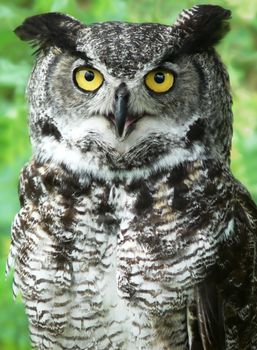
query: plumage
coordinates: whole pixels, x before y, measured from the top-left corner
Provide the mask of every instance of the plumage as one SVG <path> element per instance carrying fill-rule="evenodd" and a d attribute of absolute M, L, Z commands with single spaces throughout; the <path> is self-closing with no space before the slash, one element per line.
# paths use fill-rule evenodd
<path fill-rule="evenodd" d="M 139 24 L 109 22 L 84 25 L 71 17 L 56 13 L 44 14 L 27 19 L 15 32 L 21 39 L 30 41 L 40 47 L 27 90 L 30 113 L 29 119 L 33 157 L 21 172 L 19 191 L 21 207 L 13 222 L 11 247 L 6 271 L 14 267 L 13 295 L 20 291 L 26 307 L 33 346 L 38 349 L 69 350 L 104 349 L 135 350 L 254 350 L 257 344 L 256 253 L 257 209 L 249 193 L 232 175 L 229 164 L 232 133 L 231 99 L 228 75 L 213 47 L 227 32 L 230 12 L 217 6 L 203 5 L 184 10 L 173 26 L 147 23 Z M 82 89 L 78 84 L 76 74 L 82 68 L 86 78 Z"/>

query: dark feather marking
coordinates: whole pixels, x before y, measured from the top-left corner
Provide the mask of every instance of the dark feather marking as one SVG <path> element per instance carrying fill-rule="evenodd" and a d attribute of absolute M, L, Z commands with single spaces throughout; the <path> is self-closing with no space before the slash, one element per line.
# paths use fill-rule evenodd
<path fill-rule="evenodd" d="M 57 176 L 57 173 L 53 171 L 47 171 L 49 172 L 45 172 L 42 176 L 42 181 L 47 190 L 47 191 L 51 192 L 53 191 L 55 186 L 60 186 L 60 181 Z"/>
<path fill-rule="evenodd" d="M 141 187 L 137 196 L 137 199 L 134 207 L 137 214 L 138 215 L 140 215 L 148 210 L 150 210 L 152 207 L 153 203 L 153 199 L 152 194 L 150 190 L 143 180 L 141 183 Z"/>
<path fill-rule="evenodd" d="M 180 164 L 172 169 L 169 174 L 167 179 L 168 185 L 172 187 L 182 182 L 188 175 L 188 171 L 187 164 L 185 163 L 181 164 Z"/>
<path fill-rule="evenodd" d="M 217 190 L 215 184 L 211 182 L 207 182 L 206 186 L 204 188 L 204 193 L 206 197 L 213 196 L 215 196 L 217 192 Z"/>
<path fill-rule="evenodd" d="M 198 74 L 199 79 L 198 90 L 199 91 L 198 95 L 200 99 L 199 102 L 200 105 L 201 103 L 204 98 L 206 90 L 206 79 L 205 75 L 206 73 L 204 69 L 201 65 L 197 59 L 193 59 L 193 61 L 192 62 Z"/>
<path fill-rule="evenodd" d="M 77 197 L 81 195 L 89 195 L 90 191 L 90 187 L 89 183 L 88 185 L 81 186 L 76 176 L 72 176 L 72 174 L 67 174 L 67 170 L 63 168 L 63 172 L 57 172 L 53 170 L 48 171 L 44 174 L 42 176 L 42 180 L 44 185 L 49 192 L 56 191 L 60 194 L 65 198 Z"/>
<path fill-rule="evenodd" d="M 59 270 L 63 270 L 65 264 L 70 261 L 69 254 L 73 251 L 74 247 L 74 243 L 71 239 L 70 241 L 64 241 L 60 242 L 58 247 L 55 253 L 53 253 L 53 258 L 56 263 L 57 263 L 58 269 Z M 72 266 L 71 264 L 70 266 Z"/>
<path fill-rule="evenodd" d="M 115 225 L 119 222 L 115 215 L 113 206 L 108 202 L 109 199 L 110 189 L 108 185 L 105 189 L 104 194 L 99 197 L 100 202 L 99 204 L 94 212 L 96 215 L 97 219 L 96 221 L 99 225 L 103 224 L 108 226 L 109 225 Z"/>
<path fill-rule="evenodd" d="M 199 118 L 191 125 L 190 124 L 189 130 L 186 135 L 186 140 L 187 146 L 191 146 L 191 144 L 195 141 L 203 141 L 204 135 L 205 126 L 205 122 L 203 119 Z"/>
<path fill-rule="evenodd" d="M 142 179 L 132 179 L 132 181 L 130 183 L 126 184 L 126 188 L 125 186 L 126 191 L 131 192 L 135 192 L 139 190 L 142 186 L 144 183 Z"/>
<path fill-rule="evenodd" d="M 40 183 L 37 182 L 38 178 L 37 179 L 35 172 L 33 177 L 32 175 L 28 176 L 25 182 L 25 187 L 26 199 L 28 199 L 32 201 L 33 203 L 37 205 L 40 198 L 40 196 L 42 193 L 42 189 Z"/>
<path fill-rule="evenodd" d="M 104 214 L 113 212 L 113 209 L 107 201 L 103 199 L 100 203 L 97 208 L 97 212 L 99 215 L 103 215 Z"/>
<path fill-rule="evenodd" d="M 100 195 L 102 196 L 98 196 L 100 202 L 96 209 L 96 213 L 99 215 L 103 215 L 107 213 L 113 213 L 114 211 L 114 210 L 113 206 L 109 204 L 109 198 L 110 190 L 109 186 L 106 186 L 103 194 Z"/>
<path fill-rule="evenodd" d="M 44 122 L 41 128 L 42 136 L 52 136 L 58 141 L 60 141 L 62 138 L 62 136 L 60 132 L 57 127 L 53 123 L 49 122 Z"/>
<path fill-rule="evenodd" d="M 189 202 L 187 198 L 185 198 L 185 196 L 188 192 L 189 190 L 187 185 L 183 183 L 181 183 L 174 186 L 174 194 L 172 202 L 172 208 L 179 211 L 184 210 L 187 206 Z"/>
<path fill-rule="evenodd" d="M 222 175 L 223 169 L 221 165 L 216 163 L 211 160 L 205 160 L 204 159 L 203 164 L 206 169 L 208 169 L 208 177 L 211 181 L 215 179 L 215 178 L 219 178 Z"/>
<path fill-rule="evenodd" d="M 63 229 L 65 230 L 69 230 L 72 224 L 73 223 L 76 216 L 76 211 L 72 205 L 70 205 L 65 211 L 63 215 L 61 217 L 61 222 L 63 225 Z"/>

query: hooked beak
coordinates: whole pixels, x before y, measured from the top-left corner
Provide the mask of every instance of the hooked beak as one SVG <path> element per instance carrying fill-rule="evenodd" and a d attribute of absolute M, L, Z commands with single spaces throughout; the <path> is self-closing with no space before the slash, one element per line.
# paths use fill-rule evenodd
<path fill-rule="evenodd" d="M 115 119 L 116 133 L 120 138 L 123 134 L 126 122 L 128 112 L 128 108 L 129 92 L 125 83 L 121 83 L 117 89 L 115 95 L 114 115 Z"/>

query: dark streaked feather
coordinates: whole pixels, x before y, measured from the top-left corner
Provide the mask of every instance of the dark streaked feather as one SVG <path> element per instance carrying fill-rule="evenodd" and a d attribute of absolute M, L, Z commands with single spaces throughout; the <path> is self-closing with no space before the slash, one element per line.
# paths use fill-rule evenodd
<path fill-rule="evenodd" d="M 189 350 L 204 350 L 202 340 L 200 335 L 198 317 L 197 312 L 197 308 L 195 300 L 194 299 L 187 307 L 187 330 L 189 338 Z"/>
<path fill-rule="evenodd" d="M 205 50 L 216 45 L 225 35 L 230 29 L 228 21 L 231 17 L 231 11 L 225 9 L 219 6 L 207 5 L 194 6 L 190 11 L 183 11 L 175 25 L 174 30 L 184 34 L 184 38 L 180 47 L 179 52 L 188 53 L 193 53 Z"/>
<path fill-rule="evenodd" d="M 224 327 L 223 304 L 220 295 L 214 282 L 210 280 L 206 280 L 206 281 L 196 288 L 197 314 L 199 326 L 200 333 L 203 345 L 203 349 L 208 350 L 214 349 L 220 350 L 225 349 L 225 332 Z"/>
<path fill-rule="evenodd" d="M 47 13 L 33 16 L 26 19 L 25 20 L 22 25 L 18 26 L 14 31 L 19 38 L 24 41 L 30 41 L 33 46 L 39 46 L 40 48 L 44 48 L 48 46 L 56 46 L 60 48 L 64 48 L 71 51 L 75 51 L 75 41 L 77 32 L 83 25 L 78 21 L 69 16 L 59 13 L 52 12 L 54 13 Z"/>

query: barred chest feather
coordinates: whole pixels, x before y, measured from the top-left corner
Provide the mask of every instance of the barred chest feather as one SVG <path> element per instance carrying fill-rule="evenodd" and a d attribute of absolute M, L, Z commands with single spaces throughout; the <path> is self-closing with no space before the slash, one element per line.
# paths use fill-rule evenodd
<path fill-rule="evenodd" d="M 32 161 L 22 172 L 20 186 L 21 211 L 17 214 L 13 227 L 13 242 L 8 264 L 15 265 L 14 292 L 21 290 L 29 318 L 32 342 L 40 349 L 140 349 L 145 350 L 154 349 L 163 350 L 186 349 L 188 344 L 188 306 L 194 302 L 194 286 L 204 279 L 217 259 L 220 244 L 233 233 L 233 221 L 231 204 L 232 188 L 226 182 L 225 176 L 215 164 L 200 162 L 184 164 L 170 171 L 163 171 L 151 176 L 147 179 L 103 181 L 76 177 L 63 168 L 56 168 L 49 164 L 41 165 Z M 218 202 L 217 190 L 224 200 Z M 220 175 L 224 178 L 221 186 Z"/>

